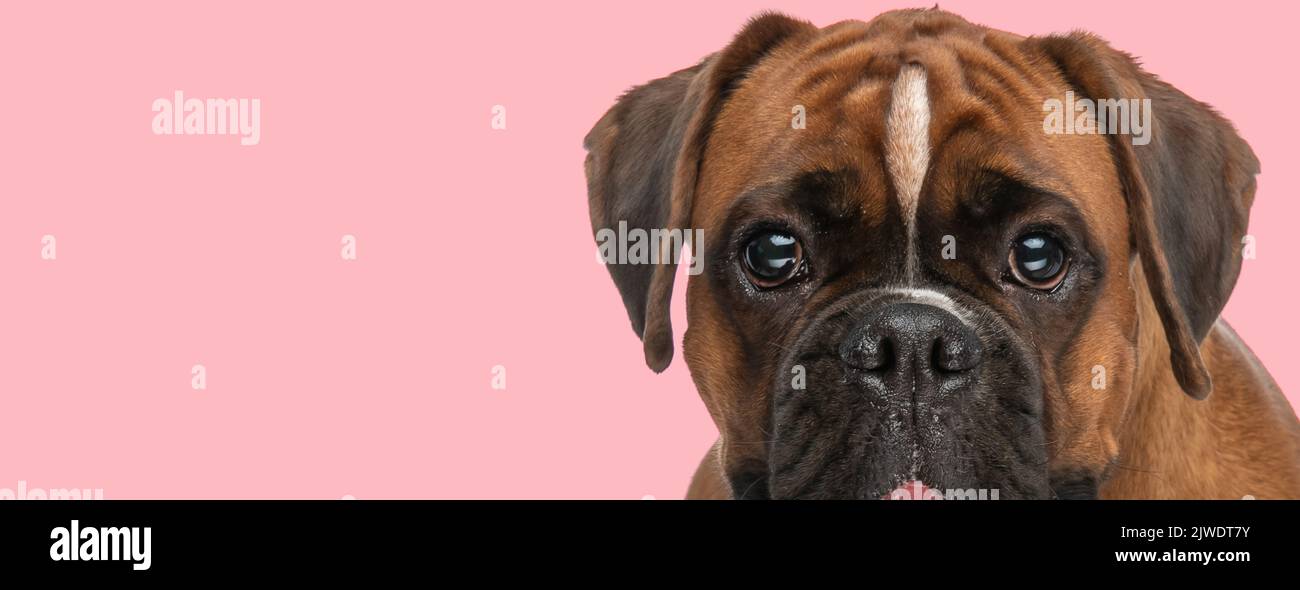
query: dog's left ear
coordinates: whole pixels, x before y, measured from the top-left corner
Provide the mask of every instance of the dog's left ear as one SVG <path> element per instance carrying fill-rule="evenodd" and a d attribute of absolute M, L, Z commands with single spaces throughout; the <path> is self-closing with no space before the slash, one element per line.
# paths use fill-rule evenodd
<path fill-rule="evenodd" d="M 727 95 L 761 59 L 794 36 L 816 30 L 812 24 L 770 12 L 752 19 L 727 47 L 692 67 L 629 90 L 596 124 L 585 139 L 589 208 L 593 231 L 599 242 L 602 230 L 617 230 L 622 222 L 628 231 L 673 230 L 689 231 L 697 174 L 712 124 Z M 657 264 L 606 264 L 622 298 L 636 334 L 642 338 L 646 362 L 657 373 L 669 366 L 673 353 L 670 305 L 676 261 Z"/>
<path fill-rule="evenodd" d="M 1204 399 L 1213 387 L 1199 352 L 1199 345 L 1217 319 L 1234 286 L 1241 268 L 1241 249 L 1260 166 L 1251 149 L 1229 122 L 1207 105 L 1193 99 L 1141 69 L 1131 56 L 1116 50 L 1094 35 L 1076 33 L 1066 36 L 1031 38 L 1024 41 L 1028 56 L 1048 59 L 1075 90 L 1091 99 L 1150 99 L 1150 143 L 1133 146 L 1133 135 L 1110 134 L 1111 151 L 1127 198 L 1131 237 L 1171 349 L 1171 365 L 1181 388 L 1193 398 Z"/>

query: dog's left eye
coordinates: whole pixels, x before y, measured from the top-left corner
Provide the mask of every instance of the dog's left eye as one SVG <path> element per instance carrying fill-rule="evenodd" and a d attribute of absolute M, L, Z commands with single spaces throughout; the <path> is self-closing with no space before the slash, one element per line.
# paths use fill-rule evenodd
<path fill-rule="evenodd" d="M 799 240 L 791 235 L 779 232 L 763 232 L 750 239 L 745 246 L 742 255 L 742 263 L 747 276 L 752 283 L 763 288 L 771 288 L 783 284 L 798 274 L 803 266 L 803 250 Z"/>
<path fill-rule="evenodd" d="M 1018 237 L 1011 247 L 1009 254 L 1009 262 L 1012 274 L 1016 281 L 1028 287 L 1049 292 L 1059 286 L 1064 278 L 1069 263 L 1065 248 L 1057 238 L 1044 232 L 1031 232 Z"/>

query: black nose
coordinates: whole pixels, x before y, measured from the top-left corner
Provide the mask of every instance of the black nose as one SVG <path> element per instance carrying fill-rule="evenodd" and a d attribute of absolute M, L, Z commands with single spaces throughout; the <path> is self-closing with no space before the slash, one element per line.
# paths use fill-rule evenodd
<path fill-rule="evenodd" d="M 978 366 L 981 358 L 981 344 L 975 332 L 963 321 L 949 312 L 934 306 L 910 302 L 889 304 L 877 308 L 868 313 L 858 325 L 850 331 L 840 347 L 840 357 L 846 365 L 861 370 L 910 377 L 914 379 L 939 377 L 966 372 Z"/>

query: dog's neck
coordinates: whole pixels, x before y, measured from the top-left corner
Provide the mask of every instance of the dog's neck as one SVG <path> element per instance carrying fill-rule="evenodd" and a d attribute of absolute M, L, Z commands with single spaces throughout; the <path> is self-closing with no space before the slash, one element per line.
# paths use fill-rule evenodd
<path fill-rule="evenodd" d="M 1284 422 L 1272 423 L 1262 418 L 1279 396 L 1268 388 L 1275 386 L 1226 324 L 1217 323 L 1201 345 L 1201 355 L 1214 382 L 1214 390 L 1207 400 L 1196 401 L 1184 393 L 1172 374 L 1169 349 L 1157 312 L 1147 290 L 1138 288 L 1138 361 L 1132 390 L 1123 420 L 1116 433 L 1121 451 L 1108 479 L 1099 490 L 1102 498 L 1203 498 L 1240 499 L 1246 496 L 1265 498 L 1294 486 L 1300 475 L 1292 471 L 1261 479 L 1257 463 L 1281 454 L 1283 465 L 1295 463 L 1286 459 L 1286 453 L 1295 453 L 1298 444 L 1295 429 Z"/>
<path fill-rule="evenodd" d="M 1201 406 L 1208 405 L 1208 401 L 1197 402 L 1183 393 L 1172 372 L 1169 348 L 1155 307 L 1146 289 L 1136 289 L 1138 322 L 1137 363 L 1133 385 L 1123 419 L 1116 433 L 1120 451 L 1109 480 L 1101 486 L 1101 497 L 1137 498 L 1207 497 L 1202 490 L 1219 488 L 1213 480 L 1217 470 L 1205 468 L 1215 464 L 1213 453 L 1215 433 Z"/>

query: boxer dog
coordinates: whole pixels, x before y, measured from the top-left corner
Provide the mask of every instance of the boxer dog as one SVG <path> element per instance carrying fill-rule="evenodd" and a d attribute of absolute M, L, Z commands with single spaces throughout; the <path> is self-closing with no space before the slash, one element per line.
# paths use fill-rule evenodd
<path fill-rule="evenodd" d="M 905 485 L 929 490 L 988 489 L 1005 498 L 1292 498 L 1300 496 L 1300 424 L 1275 382 L 1219 315 L 1236 281 L 1259 164 L 1250 147 L 1220 114 L 1142 70 L 1133 58 L 1087 33 L 1029 38 L 987 28 L 938 9 L 889 12 L 869 22 L 847 21 L 823 28 L 775 13 L 755 17 L 726 47 L 691 67 L 627 91 L 584 139 L 592 230 L 627 226 L 700 231 L 703 271 L 688 278 L 684 360 L 721 436 L 696 473 L 688 498 L 880 498 Z M 651 369 L 662 372 L 673 356 L 670 304 L 675 265 L 608 265 Z M 1069 99 L 1098 101 L 1096 133 L 1049 133 L 1045 105 Z M 1101 106 L 1150 101 L 1149 135 L 1142 143 L 1100 121 Z"/>

